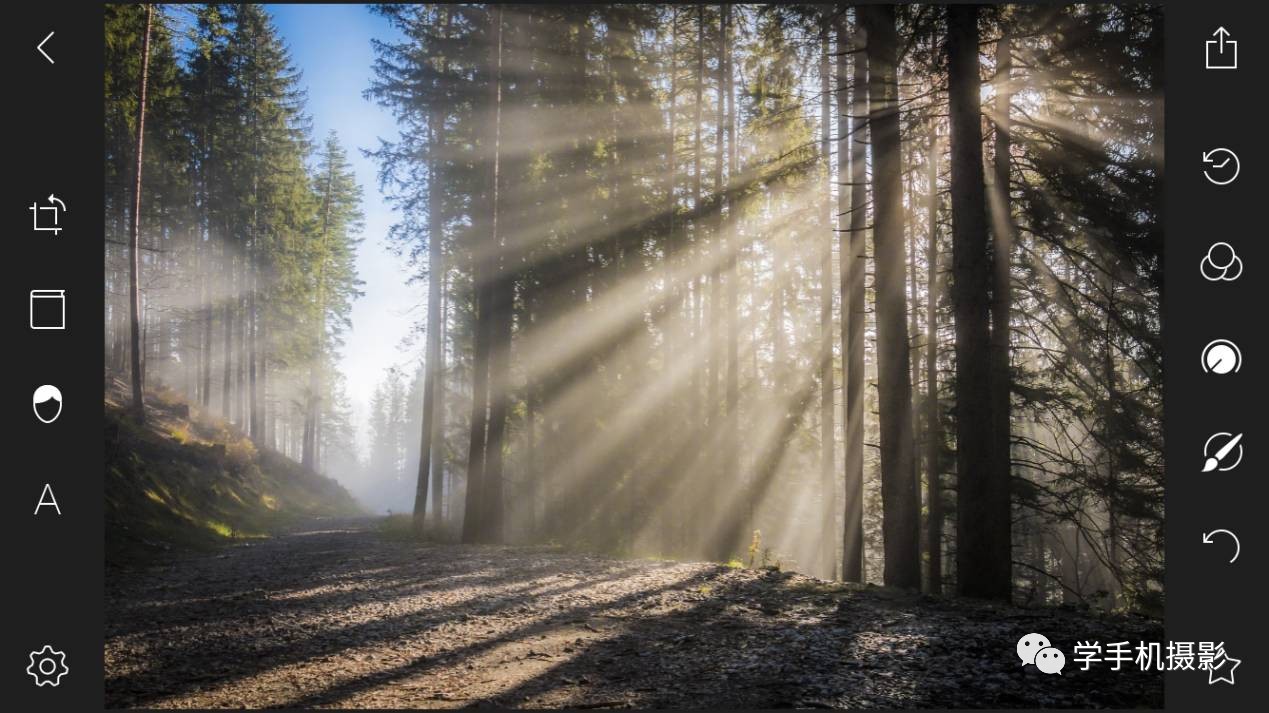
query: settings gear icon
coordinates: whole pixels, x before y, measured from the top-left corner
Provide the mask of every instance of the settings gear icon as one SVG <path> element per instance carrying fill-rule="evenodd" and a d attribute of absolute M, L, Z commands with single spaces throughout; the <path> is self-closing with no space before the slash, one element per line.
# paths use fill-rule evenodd
<path fill-rule="evenodd" d="M 41 687 L 46 685 L 56 687 L 60 684 L 61 677 L 69 673 L 69 669 L 65 662 L 65 653 L 54 649 L 48 644 L 38 651 L 32 651 L 29 656 L 31 662 L 25 671 L 34 678 L 36 685 Z"/>

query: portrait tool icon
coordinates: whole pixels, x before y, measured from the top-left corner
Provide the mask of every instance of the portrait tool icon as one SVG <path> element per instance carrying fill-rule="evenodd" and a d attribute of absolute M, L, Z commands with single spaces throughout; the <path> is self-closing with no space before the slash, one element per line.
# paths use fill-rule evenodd
<path fill-rule="evenodd" d="M 46 424 L 51 424 L 60 416 L 62 409 L 62 394 L 56 386 L 46 384 L 39 387 L 34 391 L 32 400 L 34 413 L 39 421 Z"/>
<path fill-rule="evenodd" d="M 1243 458 L 1243 448 L 1241 442 L 1243 437 L 1243 433 L 1235 434 L 1224 432 L 1219 432 L 1210 436 L 1204 444 L 1204 453 L 1205 459 L 1202 472 L 1206 473 L 1215 471 L 1222 472 L 1227 472 L 1236 468 Z"/>
<path fill-rule="evenodd" d="M 1243 262 L 1231 245 L 1225 242 L 1217 242 L 1210 246 L 1200 264 L 1200 272 L 1205 279 L 1211 282 L 1231 282 L 1238 279 L 1242 275 L 1243 269 Z"/>
<path fill-rule="evenodd" d="M 1241 367 L 1242 356 L 1241 351 L 1235 343 L 1226 339 L 1217 339 L 1208 343 L 1204 348 L 1201 357 L 1203 372 L 1221 375 L 1225 375 L 1238 372 Z"/>

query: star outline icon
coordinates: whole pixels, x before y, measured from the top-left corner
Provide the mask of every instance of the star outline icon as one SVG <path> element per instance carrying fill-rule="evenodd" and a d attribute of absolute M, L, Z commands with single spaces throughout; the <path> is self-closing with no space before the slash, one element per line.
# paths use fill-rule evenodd
<path fill-rule="evenodd" d="M 1242 663 L 1241 659 L 1234 658 L 1225 653 L 1222 646 L 1221 652 L 1224 660 L 1221 665 L 1212 667 L 1208 669 L 1209 675 L 1209 685 L 1213 685 L 1217 682 L 1226 682 L 1231 685 L 1235 685 L 1234 672 Z M 1218 670 L 1223 670 L 1223 674 L 1217 675 Z"/>

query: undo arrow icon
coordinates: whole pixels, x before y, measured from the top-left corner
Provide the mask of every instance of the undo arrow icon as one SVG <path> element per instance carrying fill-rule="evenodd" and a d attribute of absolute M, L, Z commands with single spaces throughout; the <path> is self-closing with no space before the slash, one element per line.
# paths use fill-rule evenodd
<path fill-rule="evenodd" d="M 1238 557 L 1240 553 L 1240 544 L 1236 535 L 1232 532 L 1226 529 L 1217 529 L 1203 534 L 1203 544 L 1213 544 L 1212 536 L 1221 533 L 1228 535 L 1232 538 L 1235 544 L 1235 551 L 1233 556 L 1228 563 L 1233 563 Z"/>

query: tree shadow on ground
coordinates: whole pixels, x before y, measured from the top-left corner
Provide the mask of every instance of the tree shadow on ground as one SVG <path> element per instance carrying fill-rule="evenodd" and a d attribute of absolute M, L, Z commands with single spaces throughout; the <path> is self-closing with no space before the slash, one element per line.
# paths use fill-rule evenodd
<path fill-rule="evenodd" d="M 142 591 L 134 591 L 136 599 L 108 604 L 108 615 L 127 611 L 142 621 L 114 620 L 108 625 L 107 654 L 134 641 L 138 649 L 120 654 L 130 665 L 107 666 L 106 697 L 108 706 L 145 706 L 172 697 L 244 679 L 291 664 L 340 655 L 350 649 L 390 645 L 481 616 L 509 616 L 535 602 L 621 580 L 649 565 L 592 559 L 592 568 L 560 578 L 549 553 L 534 552 L 544 560 L 520 566 L 514 573 L 499 570 L 498 548 L 392 547 L 393 556 L 413 561 L 388 567 L 371 567 L 366 586 L 350 592 L 337 590 L 314 596 L 281 598 L 267 596 L 269 592 L 294 592 L 304 579 L 348 579 L 357 569 L 351 561 L 333 571 L 316 570 L 299 555 L 287 566 L 258 573 L 262 581 L 247 586 L 214 576 L 216 566 L 202 572 L 215 581 L 206 597 L 171 596 L 182 585 L 170 585 L 153 591 L 166 606 L 151 610 Z M 446 605 L 428 606 L 428 596 L 467 589 L 470 595 Z M 350 619 L 354 607 L 367 607 L 392 614 Z M 234 553 L 219 561 L 224 569 L 233 570 L 233 557 L 252 557 L 255 553 Z M 444 562 L 441 570 L 415 562 Z M 391 572 L 390 582 L 377 586 Z"/>
<path fill-rule="evenodd" d="M 478 704 L 502 707 L 776 708 L 797 707 L 872 708 L 1119 708 L 1162 707 L 1163 673 L 1143 672 L 1130 663 L 1117 672 L 1104 665 L 1082 671 L 1069 660 L 1077 639 L 1160 641 L 1164 632 L 1156 621 L 1134 617 L 1095 617 L 1082 612 L 1046 609 L 1030 610 L 972 602 L 942 600 L 872 588 L 858 589 L 843 596 L 795 595 L 777 574 L 764 580 L 745 580 L 720 590 L 706 602 L 663 615 L 630 618 L 628 627 L 611 637 L 573 644 L 568 653 L 537 675 L 480 700 Z M 1047 675 L 1032 666 L 1022 666 L 1014 650 L 1017 637 L 1032 631 L 1047 631 L 1053 644 L 1069 653 L 1064 675 Z"/>
<path fill-rule="evenodd" d="M 107 641 L 107 707 L 145 706 L 428 707 L 461 703 L 507 707 L 811 707 L 880 708 L 929 707 L 1145 707 L 1162 705 L 1162 674 L 1101 667 L 1079 672 L 1070 655 L 1077 640 L 1162 641 L 1159 622 L 1141 617 L 1109 617 L 1058 608 L 1030 609 L 908 594 L 872 587 L 837 585 L 775 571 L 736 570 L 715 565 L 616 560 L 530 548 L 439 546 L 387 542 L 367 532 L 344 533 L 288 539 L 188 564 L 173 583 L 158 577 L 124 586 L 138 601 L 109 604 L 107 610 L 144 621 L 113 621 Z M 1013 649 L 1019 636 L 1040 631 L 1069 655 L 1063 676 L 1049 676 L 1020 663 Z"/>

